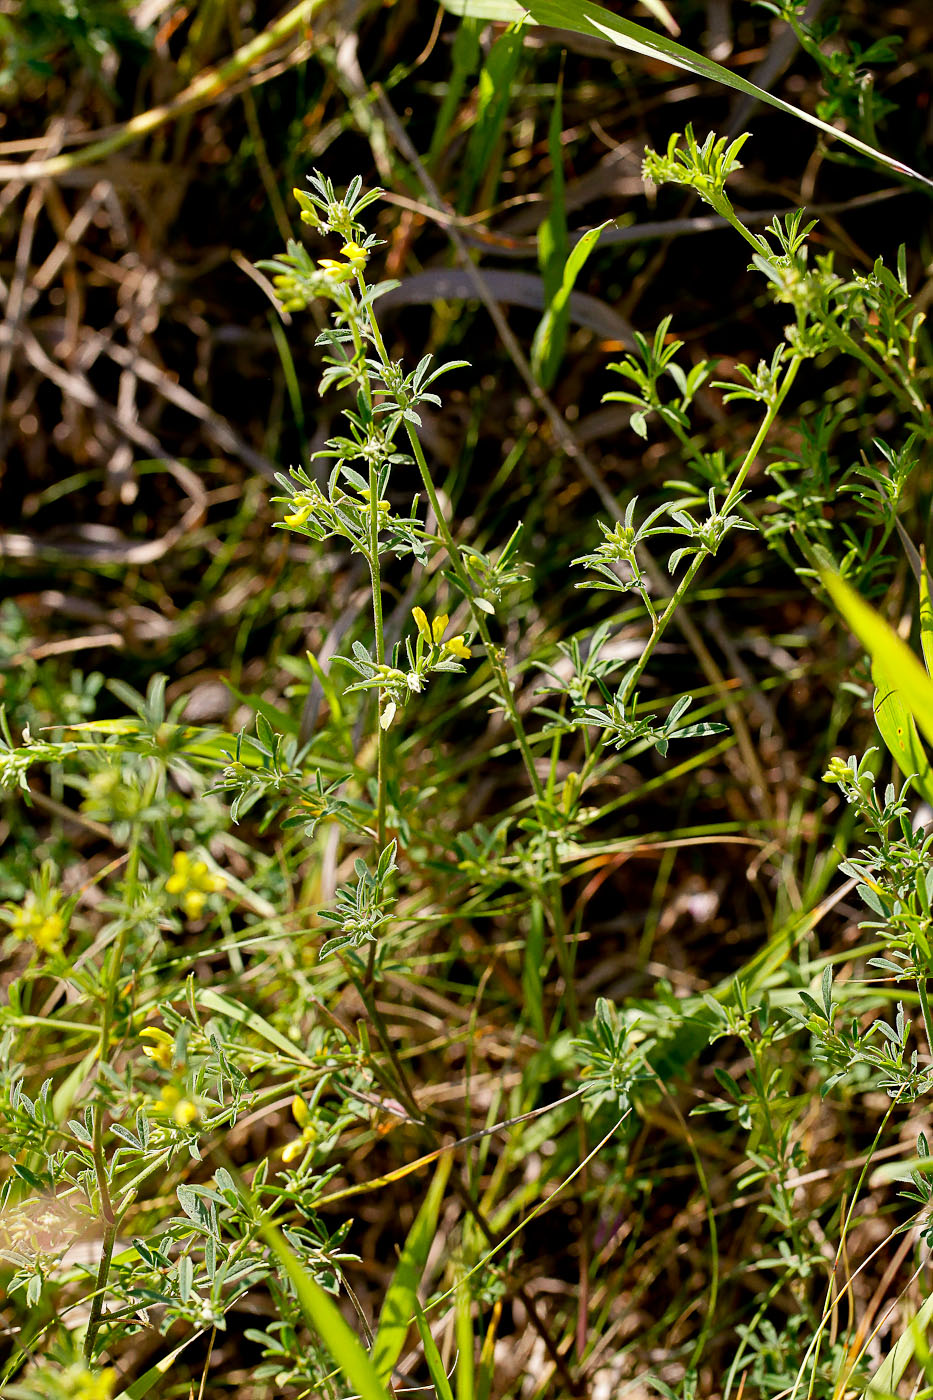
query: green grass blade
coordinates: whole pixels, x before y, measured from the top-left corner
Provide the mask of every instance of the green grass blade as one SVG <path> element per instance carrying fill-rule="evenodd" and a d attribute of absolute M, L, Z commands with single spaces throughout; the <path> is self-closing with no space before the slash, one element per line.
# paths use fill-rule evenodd
<path fill-rule="evenodd" d="M 415 1311 L 417 1289 L 423 1275 L 428 1253 L 436 1233 L 438 1216 L 452 1162 L 451 1153 L 440 1157 L 434 1176 L 423 1203 L 405 1241 L 394 1276 L 385 1296 L 372 1352 L 372 1363 L 383 1382 L 388 1381 L 401 1352 Z"/>
<path fill-rule="evenodd" d="M 298 1062 L 308 1065 L 314 1063 L 306 1057 L 298 1046 L 288 1040 L 258 1013 L 210 988 L 198 991 L 197 996 L 198 1005 L 230 1019 L 246 1027 L 284 1053 L 290 1062 Z"/>
<path fill-rule="evenodd" d="M 153 1389 L 156 1385 L 165 1383 L 167 1374 L 182 1352 L 194 1341 L 203 1335 L 203 1329 L 194 1332 L 180 1344 L 149 1368 L 128 1387 L 117 1394 L 113 1400 L 143 1400 Z"/>
<path fill-rule="evenodd" d="M 563 271 L 570 249 L 566 213 L 562 144 L 562 81 L 561 77 L 549 119 L 548 147 L 551 166 L 550 201 L 548 212 L 538 229 L 538 261 L 544 285 L 546 307 L 545 314 L 536 331 L 531 352 L 531 364 L 537 380 L 546 391 L 552 386 L 564 349 L 569 321 L 568 307 L 556 316 L 553 311 L 553 301 L 561 286 Z M 545 326 L 550 316 L 552 322 L 549 342 L 545 341 Z"/>
<path fill-rule="evenodd" d="M 416 1298 L 414 1304 L 416 1321 L 423 1345 L 426 1365 L 436 1392 L 437 1400 L 454 1400 L 453 1393 L 439 1352 L 430 1330 L 426 1317 Z"/>
<path fill-rule="evenodd" d="M 567 29 L 591 37 L 601 38 L 629 51 L 671 64 L 700 78 L 717 82 L 806 122 L 827 135 L 844 143 L 895 172 L 933 189 L 933 180 L 853 136 L 786 102 L 718 64 L 662 35 L 612 13 L 590 0 L 528 0 L 527 5 L 519 5 L 516 0 L 440 0 L 451 13 L 466 17 L 515 23 L 526 16 L 539 25 Z"/>
<path fill-rule="evenodd" d="M 915 785 L 918 791 L 929 804 L 933 805 L 933 769 L 921 741 L 913 718 L 881 664 L 876 661 L 872 667 L 872 678 L 876 687 L 874 710 L 877 727 L 891 756 L 904 776 L 917 775 Z"/>
<path fill-rule="evenodd" d="M 931 599 L 930 580 L 925 561 L 925 555 L 921 554 L 921 569 L 919 586 L 920 590 L 920 633 L 921 645 L 926 666 L 928 673 L 933 674 L 933 603 Z"/>
<path fill-rule="evenodd" d="M 560 284 L 550 301 L 536 332 L 532 349 L 532 366 L 539 366 L 539 378 L 544 388 L 549 388 L 553 382 L 562 359 L 568 321 L 569 300 L 578 276 L 603 231 L 613 221 L 609 220 L 587 231 L 574 246 L 565 263 Z"/>
<path fill-rule="evenodd" d="M 931 603 L 931 587 L 930 576 L 926 566 L 925 549 L 917 549 L 900 520 L 896 518 L 895 525 L 911 569 L 917 582 L 920 601 L 920 628 L 921 646 L 928 673 L 933 674 L 933 603 Z"/>
<path fill-rule="evenodd" d="M 301 391 L 298 376 L 288 340 L 283 327 L 280 312 L 269 312 L 268 320 L 274 343 L 280 359 L 289 400 L 295 424 L 304 451 L 307 441 L 307 435 Z"/>
<path fill-rule="evenodd" d="M 318 1333 L 343 1375 L 350 1383 L 361 1400 L 389 1400 L 388 1394 L 368 1354 L 330 1297 L 308 1273 L 277 1229 L 267 1224 L 261 1232 L 294 1285 L 300 1306 L 310 1326 Z"/>
<path fill-rule="evenodd" d="M 870 1378 L 863 1394 L 867 1400 L 885 1400 L 889 1397 L 896 1397 L 898 1386 L 909 1363 L 917 1350 L 917 1340 L 925 1337 L 927 1328 L 933 1313 L 933 1296 L 926 1299 L 904 1330 L 892 1348 Z"/>
<path fill-rule="evenodd" d="M 933 743 L 933 683 L 916 656 L 884 619 L 877 613 L 838 575 L 823 570 L 821 577 L 824 586 L 838 610 L 871 657 L 873 665 L 878 665 L 889 685 L 897 689 L 904 704 L 928 743 Z"/>
<path fill-rule="evenodd" d="M 474 1341 L 471 1304 L 472 1298 L 468 1279 L 464 1279 L 458 1286 L 456 1296 L 456 1305 L 457 1371 L 456 1376 L 457 1384 L 456 1395 L 458 1400 L 475 1400 L 474 1373 Z"/>
<path fill-rule="evenodd" d="M 460 105 L 466 83 L 479 66 L 481 57 L 480 38 L 483 21 L 464 18 L 461 23 L 452 46 L 451 57 L 451 69 L 443 99 L 438 114 L 427 159 L 428 166 L 433 170 L 444 146 Z"/>
<path fill-rule="evenodd" d="M 529 928 L 524 950 L 522 969 L 523 1004 L 535 1034 L 543 1041 L 546 1037 L 543 998 L 543 985 L 542 968 L 545 952 L 545 939 L 544 916 L 539 904 L 534 904 L 529 912 Z"/>
<path fill-rule="evenodd" d="M 523 43 L 520 33 L 510 31 L 502 35 L 493 45 L 480 75 L 478 87 L 477 118 L 467 144 L 460 190 L 460 208 L 462 213 L 468 209 L 477 186 L 482 184 L 485 198 L 493 199 L 497 180 L 498 160 L 494 157 L 507 119 L 513 83 L 522 57 Z"/>

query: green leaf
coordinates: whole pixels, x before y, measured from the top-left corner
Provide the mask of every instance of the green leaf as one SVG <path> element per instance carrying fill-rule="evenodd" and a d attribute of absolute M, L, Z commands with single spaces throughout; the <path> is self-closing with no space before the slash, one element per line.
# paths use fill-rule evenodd
<path fill-rule="evenodd" d="M 242 1024 L 286 1054 L 290 1060 L 297 1061 L 308 1065 L 312 1063 L 297 1046 L 282 1035 L 261 1016 L 237 1002 L 209 988 L 198 992 L 198 1004 Z"/>
<path fill-rule="evenodd" d="M 465 1278 L 457 1285 L 455 1312 L 456 1316 L 455 1327 L 457 1342 L 457 1400 L 475 1400 L 474 1371 L 474 1340 L 469 1279 Z"/>
<path fill-rule="evenodd" d="M 928 674 L 933 674 L 933 603 L 931 599 L 930 580 L 925 561 L 925 556 L 921 551 L 921 569 L 919 585 L 920 593 L 920 631 L 921 645 Z"/>
<path fill-rule="evenodd" d="M 872 676 L 876 689 L 873 705 L 877 727 L 891 756 L 904 776 L 917 775 L 915 785 L 918 791 L 929 804 L 933 805 L 933 768 L 920 739 L 913 717 L 879 661 L 875 660 L 872 665 Z"/>
<path fill-rule="evenodd" d="M 198 1329 L 171 1351 L 161 1358 L 141 1376 L 136 1379 L 129 1387 L 119 1392 L 113 1400 L 143 1400 L 158 1383 L 164 1383 L 166 1376 L 182 1352 L 198 1338 L 204 1335 L 205 1329 Z"/>
<path fill-rule="evenodd" d="M 452 1155 L 446 1152 L 439 1160 L 431 1185 L 404 1244 L 394 1276 L 385 1295 L 372 1352 L 372 1362 L 381 1379 L 388 1381 L 401 1352 L 414 1314 L 418 1286 L 422 1278 L 429 1250 L 436 1233 L 438 1216 L 452 1162 Z"/>
<path fill-rule="evenodd" d="M 439 1352 L 424 1313 L 416 1298 L 414 1304 L 416 1322 L 421 1336 L 427 1368 L 436 1391 L 437 1400 L 454 1400 L 453 1393 Z"/>
<path fill-rule="evenodd" d="M 895 688 L 928 743 L 933 743 L 933 683 L 916 656 L 884 619 L 869 606 L 841 577 L 828 571 L 821 571 L 821 579 L 834 604 L 871 657 L 873 665 L 878 665 L 889 686 Z"/>
<path fill-rule="evenodd" d="M 531 357 L 543 387 L 550 387 L 557 373 L 563 353 L 569 314 L 569 300 L 577 278 L 591 252 L 596 245 L 602 232 L 612 221 L 608 220 L 586 232 L 574 246 L 564 265 L 560 284 L 550 301 L 535 334 Z"/>
<path fill-rule="evenodd" d="M 434 167 L 444 145 L 459 107 L 467 80 L 479 66 L 481 55 L 480 41 L 481 21 L 463 19 L 452 46 L 450 71 L 446 83 L 444 97 L 439 110 L 427 159 L 428 168 Z"/>
<path fill-rule="evenodd" d="M 494 197 L 498 164 L 495 153 L 507 119 L 513 82 L 523 53 L 523 42 L 519 33 L 507 32 L 494 42 L 479 78 L 476 124 L 470 134 L 464 159 L 460 195 L 460 210 L 466 212 L 478 185 L 482 183 L 483 192 L 490 198 Z"/>
<path fill-rule="evenodd" d="M 590 0 L 530 0 L 523 6 L 515 0 L 440 0 L 446 9 L 462 17 L 516 23 L 526 17 L 536 24 L 574 32 L 607 40 L 619 47 L 652 59 L 667 62 L 700 78 L 717 82 L 806 122 L 831 137 L 870 157 L 894 172 L 933 189 L 933 180 L 812 114 L 799 109 L 707 58 L 662 35 L 612 13 Z"/>
<path fill-rule="evenodd" d="M 277 1229 L 270 1224 L 262 1226 L 262 1234 L 294 1285 L 300 1306 L 308 1322 L 320 1336 L 343 1375 L 350 1383 L 361 1400 L 389 1400 L 388 1393 L 368 1354 L 332 1300 L 306 1270 Z"/>
<path fill-rule="evenodd" d="M 925 1337 L 928 1324 L 933 1314 L 933 1295 L 924 1301 L 887 1355 L 870 1378 L 863 1393 L 867 1400 L 876 1400 L 896 1396 L 897 1388 L 906 1369 L 917 1350 L 917 1340 Z"/>
<path fill-rule="evenodd" d="M 535 333 L 531 353 L 531 365 L 536 378 L 546 391 L 552 386 L 563 354 L 569 322 L 569 305 L 553 316 L 553 301 L 560 288 L 565 264 L 570 250 L 566 213 L 562 144 L 562 74 L 549 118 L 548 147 L 551 166 L 550 205 L 546 216 L 538 228 L 538 261 L 544 285 L 545 301 L 545 314 Z M 549 316 L 553 319 L 548 331 L 546 326 Z"/>

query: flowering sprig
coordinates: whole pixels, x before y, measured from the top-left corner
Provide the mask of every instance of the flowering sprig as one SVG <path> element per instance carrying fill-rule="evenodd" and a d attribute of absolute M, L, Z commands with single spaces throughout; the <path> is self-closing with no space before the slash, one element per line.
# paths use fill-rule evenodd
<path fill-rule="evenodd" d="M 470 659 L 472 652 L 462 634 L 443 640 L 449 621 L 449 614 L 439 614 L 429 625 L 425 612 L 419 607 L 414 607 L 411 612 L 417 626 L 419 640 L 423 642 L 430 648 L 440 647 L 442 651 L 463 659 Z M 421 649 L 419 645 L 417 658 L 421 659 Z"/>
<path fill-rule="evenodd" d="M 300 1136 L 287 1143 L 282 1151 L 282 1161 L 288 1165 L 301 1159 L 309 1148 L 313 1146 L 318 1136 L 316 1121 L 312 1118 L 308 1105 L 303 1097 L 296 1094 L 291 1103 L 292 1116 L 301 1130 Z"/>
<path fill-rule="evenodd" d="M 175 1037 L 160 1027 L 149 1026 L 143 1028 L 140 1032 L 140 1037 L 149 1037 L 153 1044 L 142 1046 L 143 1054 L 152 1060 L 160 1069 L 167 1070 L 171 1068 L 175 1059 Z"/>
<path fill-rule="evenodd" d="M 61 894 L 54 886 L 54 873 L 51 863 L 44 863 L 32 890 L 27 891 L 20 904 L 10 902 L 0 907 L 0 917 L 9 925 L 10 931 L 18 941 L 31 944 L 38 952 L 48 955 L 59 953 L 63 945 L 74 900 L 63 901 Z"/>
<path fill-rule="evenodd" d="M 168 893 L 176 896 L 188 919 L 197 919 L 203 914 L 209 895 L 219 893 L 226 889 L 227 883 L 224 875 L 211 871 L 204 859 L 193 860 L 188 852 L 176 851 L 172 859 L 173 872 L 166 881 L 165 889 Z"/>
<path fill-rule="evenodd" d="M 423 691 L 431 675 L 442 672 L 461 672 L 465 669 L 458 661 L 470 659 L 472 653 L 466 633 L 443 640 L 449 621 L 448 614 L 440 614 L 430 625 L 423 610 L 417 606 L 412 612 L 417 628 L 414 647 L 410 638 L 405 640 L 405 655 L 409 668 L 403 669 L 399 664 L 402 659 L 401 645 L 395 647 L 391 664 L 381 663 L 368 652 L 361 642 L 354 642 L 351 656 L 336 657 L 362 677 L 347 688 L 347 692 L 375 689 L 379 692 L 381 729 L 388 729 L 398 713 L 414 695 Z"/>

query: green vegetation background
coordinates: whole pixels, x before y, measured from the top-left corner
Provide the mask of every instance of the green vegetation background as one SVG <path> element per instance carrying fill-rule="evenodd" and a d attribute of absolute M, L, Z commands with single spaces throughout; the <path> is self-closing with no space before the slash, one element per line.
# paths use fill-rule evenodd
<path fill-rule="evenodd" d="M 870 970 L 867 956 L 897 944 L 887 903 L 868 934 L 854 884 L 903 877 L 903 851 L 840 874 L 858 846 L 856 789 L 821 783 L 831 759 L 876 745 L 872 676 L 811 572 L 823 543 L 864 596 L 917 631 L 916 580 L 893 520 L 918 549 L 929 543 L 929 345 L 921 335 L 913 363 L 915 410 L 852 358 L 808 360 L 746 483 L 761 532 L 736 532 L 706 565 L 639 685 L 649 713 L 688 693 L 716 735 L 620 752 L 581 797 L 570 749 L 551 765 L 555 808 L 600 812 L 563 862 L 559 895 L 572 956 L 552 937 L 526 856 L 541 826 L 488 666 L 469 689 L 442 673 L 394 732 L 386 790 L 405 872 L 371 1007 L 367 972 L 319 955 L 366 844 L 322 812 L 311 769 L 365 808 L 377 772 L 372 717 L 332 659 L 373 630 L 368 578 L 360 554 L 281 531 L 275 473 L 312 463 L 353 397 L 319 394 L 326 306 L 282 312 L 262 262 L 303 237 L 313 258 L 338 256 L 340 244 L 301 229 L 293 193 L 312 171 L 386 192 L 365 214 L 378 240 L 367 275 L 399 281 L 378 309 L 393 359 L 467 360 L 420 410 L 420 439 L 458 542 L 494 558 L 522 524 L 497 630 L 526 720 L 568 686 L 599 625 L 614 671 L 638 658 L 649 629 L 638 596 L 582 590 L 574 561 L 599 547 L 607 497 L 646 514 L 672 495 L 702 503 L 719 463 L 740 460 L 761 420 L 703 377 L 687 434 L 712 474 L 703 479 L 671 420 L 605 397 L 636 332 L 677 350 L 685 374 L 707 359 L 729 381 L 771 359 L 787 320 L 736 234 L 687 188 L 645 184 L 642 155 L 684 129 L 750 137 L 728 191 L 752 230 L 803 205 L 819 221 L 810 249 L 854 277 L 899 264 L 920 313 L 932 290 L 927 193 L 778 111 L 596 38 L 470 21 L 412 0 L 279 8 L 263 4 L 27 0 L 0 8 L 0 687 L 9 747 L 54 746 L 7 775 L 0 811 L 0 899 L 7 913 L 2 1118 L 9 1136 L 0 1227 L 4 1394 L 35 1397 L 348 1395 L 362 1390 L 331 1319 L 308 1301 L 299 1268 L 337 1297 L 364 1351 L 375 1333 L 381 1384 L 466 1396 L 858 1395 L 929 1294 L 923 1172 L 912 1211 L 875 1164 L 918 1152 L 930 1047 L 920 1037 L 927 967 L 911 924 L 911 986 Z M 678 5 L 613 7 L 924 172 L 928 165 L 933 16 L 919 0 L 888 9 L 854 3 L 802 8 L 687 0 Z M 413 633 L 412 608 L 450 612 L 455 636 L 471 629 L 437 557 L 425 585 L 407 557 L 389 558 L 382 578 L 388 645 Z M 568 1103 L 584 1065 L 625 1069 L 624 1029 L 639 1019 L 656 1052 L 623 1117 L 608 1093 L 586 1120 Z M 853 1041 L 883 1014 L 903 1070 L 837 1055 L 825 968 L 838 969 Z M 100 1273 L 108 1206 L 93 1175 L 101 1144 L 146 1163 Z M 554 353 L 540 328 L 574 234 L 611 221 L 579 273 Z M 231 793 L 211 789 L 244 727 L 267 754 L 263 784 L 231 816 Z M 699 1009 L 742 973 L 755 989 L 714 1031 Z M 508 344 L 475 291 L 472 262 L 515 339 Z M 310 742 L 303 800 L 282 775 Z M 879 752 L 859 773 L 884 785 L 898 770 Z M 406 511 L 419 483 L 395 477 L 391 508 Z M 930 1384 L 919 1332 L 906 1378 Z M 435 1149 L 530 1114 L 439 1159 Z M 210 1287 L 212 1236 L 230 1276 Z M 286 1235 L 264 1236 L 260 1201 Z M 85 1146 L 89 1179 L 68 1158 Z"/>

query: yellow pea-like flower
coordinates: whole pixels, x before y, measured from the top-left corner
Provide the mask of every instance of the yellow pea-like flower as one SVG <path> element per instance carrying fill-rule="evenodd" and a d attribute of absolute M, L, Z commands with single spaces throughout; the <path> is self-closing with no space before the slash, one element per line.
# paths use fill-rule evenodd
<path fill-rule="evenodd" d="M 417 606 L 412 609 L 412 615 L 417 627 L 420 636 L 429 644 L 432 640 L 430 627 L 428 623 L 426 615 L 423 609 Z"/>
<path fill-rule="evenodd" d="M 174 1053 L 174 1038 L 162 1028 L 156 1027 L 144 1027 L 140 1033 L 140 1037 L 151 1037 L 153 1045 L 142 1045 L 143 1054 L 152 1059 L 161 1069 L 169 1069 L 173 1063 Z"/>
<path fill-rule="evenodd" d="M 460 659 L 470 659 L 472 652 L 471 648 L 465 644 L 463 634 L 451 638 L 444 642 L 444 649 Z"/>

